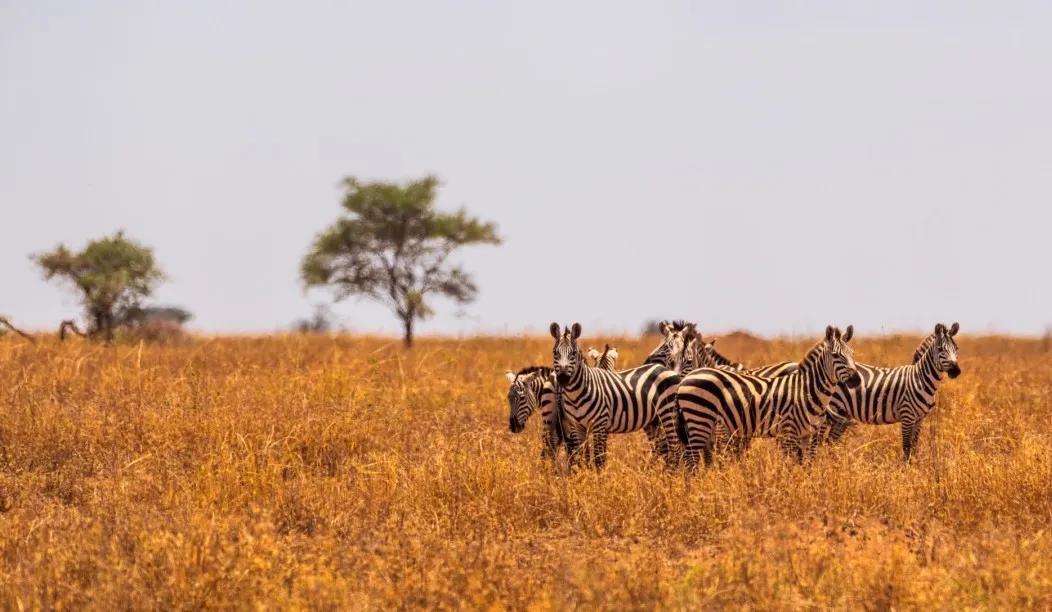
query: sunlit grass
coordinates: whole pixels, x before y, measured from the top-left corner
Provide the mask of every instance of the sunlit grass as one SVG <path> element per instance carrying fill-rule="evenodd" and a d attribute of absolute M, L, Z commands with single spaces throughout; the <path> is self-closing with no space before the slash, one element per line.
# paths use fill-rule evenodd
<path fill-rule="evenodd" d="M 15 338 L 0 339 L 0 607 L 99 608 L 282 607 L 381 608 L 393 607 L 696 608 L 700 606 L 918 608 L 1052 606 L 1052 357 L 1040 341 L 961 336 L 962 377 L 942 384 L 937 412 L 926 424 L 913 466 L 901 467 L 898 428 L 857 426 L 836 448 L 824 448 L 809 467 L 787 463 L 771 442 L 758 440 L 740 464 L 726 459 L 691 478 L 651 462 L 643 434 L 612 437 L 608 470 L 561 476 L 541 460 L 538 422 L 519 435 L 508 433 L 503 371 L 551 359 L 546 339 L 422 340 L 410 354 L 388 339 L 293 337 L 199 340 L 176 346 L 29 343 Z M 729 340 L 719 350 L 752 365 L 798 357 L 811 341 L 761 343 Z M 859 339 L 855 355 L 861 362 L 891 365 L 907 362 L 919 338 Z M 638 363 L 651 344 L 598 337 L 618 345 L 623 365 Z"/>

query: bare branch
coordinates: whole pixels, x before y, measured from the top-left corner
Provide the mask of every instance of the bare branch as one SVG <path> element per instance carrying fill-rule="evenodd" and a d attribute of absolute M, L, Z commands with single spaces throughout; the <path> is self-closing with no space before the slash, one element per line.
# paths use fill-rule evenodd
<path fill-rule="evenodd" d="M 35 342 L 35 338 L 31 335 L 21 330 L 16 327 L 5 317 L 0 317 L 0 326 L 6 327 L 15 333 L 24 338 L 32 342 Z"/>
<path fill-rule="evenodd" d="M 68 332 L 71 332 L 83 338 L 87 338 L 89 336 L 79 329 L 79 328 L 73 320 L 63 320 L 59 329 L 59 337 L 60 341 L 65 341 Z"/>

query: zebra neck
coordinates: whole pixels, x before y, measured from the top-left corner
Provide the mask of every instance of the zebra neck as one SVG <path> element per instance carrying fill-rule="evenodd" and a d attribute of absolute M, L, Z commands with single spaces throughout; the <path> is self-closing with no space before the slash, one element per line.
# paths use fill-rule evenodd
<path fill-rule="evenodd" d="M 569 381 L 564 385 L 560 385 L 561 390 L 570 401 L 575 401 L 578 397 L 588 390 L 590 378 L 587 373 L 591 368 L 581 361 Z"/>
<path fill-rule="evenodd" d="M 532 380 L 527 388 L 538 402 L 543 390 L 545 383 L 545 379 L 538 374 L 535 378 L 535 380 Z"/>
<path fill-rule="evenodd" d="M 789 375 L 789 377 L 798 377 L 796 383 L 804 395 L 807 411 L 817 413 L 824 412 L 829 403 L 835 389 L 834 383 L 826 377 L 825 370 L 811 360 L 805 360 L 795 373 Z"/>
<path fill-rule="evenodd" d="M 941 379 L 941 374 L 936 367 L 934 353 L 929 346 L 929 348 L 918 363 L 913 366 L 916 378 L 923 390 L 933 396 Z"/>
<path fill-rule="evenodd" d="M 730 360 L 730 359 L 715 351 L 713 351 L 713 357 L 715 362 L 717 366 L 734 366 L 738 365 L 737 363 Z"/>
<path fill-rule="evenodd" d="M 652 351 L 647 357 L 644 362 L 644 364 L 654 364 L 667 365 L 669 351 L 667 346 L 663 344 Z"/>

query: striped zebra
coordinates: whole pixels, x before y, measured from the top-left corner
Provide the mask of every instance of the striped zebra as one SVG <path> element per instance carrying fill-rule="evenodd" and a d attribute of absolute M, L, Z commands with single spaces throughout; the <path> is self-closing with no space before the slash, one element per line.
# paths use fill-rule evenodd
<path fill-rule="evenodd" d="M 688 365 L 684 359 L 687 348 L 697 335 L 696 324 L 682 320 L 670 321 L 661 321 L 660 328 L 663 337 L 661 343 L 644 359 L 644 364 L 659 364 L 682 373 Z"/>
<path fill-rule="evenodd" d="M 881 424 L 901 423 L 903 461 L 909 462 L 912 452 L 916 447 L 923 421 L 935 406 L 935 397 L 944 372 L 952 379 L 960 375 L 961 370 L 958 364 L 958 347 L 954 338 L 959 330 L 959 324 L 955 322 L 948 329 L 942 322 L 936 325 L 932 334 L 925 338 L 916 352 L 911 365 L 889 368 L 857 364 L 862 384 L 853 390 L 839 386 L 830 404 L 830 414 L 825 428 L 830 442 L 836 442 L 852 423 Z"/>
<path fill-rule="evenodd" d="M 731 360 L 715 350 L 715 339 L 706 342 L 698 335 L 686 348 L 683 359 L 683 374 L 695 369 L 704 367 L 711 368 L 718 368 L 733 371 L 740 371 L 757 376 L 772 378 L 783 376 L 796 371 L 800 365 L 794 362 L 782 362 L 765 366 L 749 368 L 740 363 Z"/>
<path fill-rule="evenodd" d="M 838 328 L 828 326 L 824 338 L 811 348 L 801 361 L 797 372 L 777 378 L 768 378 L 717 368 L 705 368 L 696 370 L 683 378 L 677 392 L 678 418 L 678 431 L 686 447 L 686 464 L 692 470 L 698 465 L 699 455 L 703 455 L 706 465 L 711 464 L 714 435 L 717 424 L 722 423 L 729 433 L 739 439 L 739 452 L 744 451 L 753 437 L 770 436 L 778 438 L 786 452 L 802 461 L 806 440 L 824 421 L 830 399 L 839 381 L 853 387 L 859 385 L 860 377 L 855 368 L 852 350 L 848 345 L 853 335 L 853 327 L 849 325 L 843 334 Z"/>
<path fill-rule="evenodd" d="M 657 417 L 665 433 L 666 449 L 676 445 L 675 390 L 680 381 L 680 375 L 661 364 L 645 364 L 639 367 L 617 372 L 590 367 L 584 360 L 578 343 L 581 333 L 581 325 L 577 322 L 561 331 L 559 324 L 552 322 L 550 332 L 555 342 L 553 348 L 553 369 L 563 397 L 563 410 L 567 449 L 573 463 L 581 445 L 588 436 L 592 437 L 594 464 L 598 470 L 605 466 L 607 438 L 610 433 L 626 433 L 642 429 Z"/>
<path fill-rule="evenodd" d="M 529 417 L 540 407 L 543 422 L 542 439 L 542 458 L 556 460 L 559 448 L 563 443 L 562 427 L 558 419 L 558 399 L 550 367 L 530 366 L 515 372 L 506 372 L 505 375 L 510 384 L 507 397 L 509 406 L 509 430 L 513 433 L 519 433 L 524 430 Z"/>
<path fill-rule="evenodd" d="M 587 355 L 592 361 L 593 367 L 609 370 L 614 370 L 619 356 L 617 349 L 606 343 L 604 351 L 600 353 L 596 348 L 589 348 Z"/>
<path fill-rule="evenodd" d="M 550 368 L 539 366 L 530 366 L 515 372 L 507 371 L 505 375 L 510 384 L 508 392 L 509 416 L 509 429 L 513 434 L 523 431 L 530 416 L 539 408 L 543 423 L 542 440 L 542 458 L 555 460 L 564 441 L 561 417 L 558 405 L 559 400 Z M 617 349 L 607 344 L 602 354 L 595 349 L 590 349 L 589 354 L 597 368 L 612 370 L 616 367 L 618 356 Z"/>

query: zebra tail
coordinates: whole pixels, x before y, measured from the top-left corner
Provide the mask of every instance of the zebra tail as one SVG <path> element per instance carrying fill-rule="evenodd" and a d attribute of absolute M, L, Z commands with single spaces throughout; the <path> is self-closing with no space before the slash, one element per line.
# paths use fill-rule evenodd
<path fill-rule="evenodd" d="M 677 406 L 676 409 L 676 432 L 681 444 L 686 447 L 688 442 L 688 438 L 685 419 L 683 411 Z"/>

